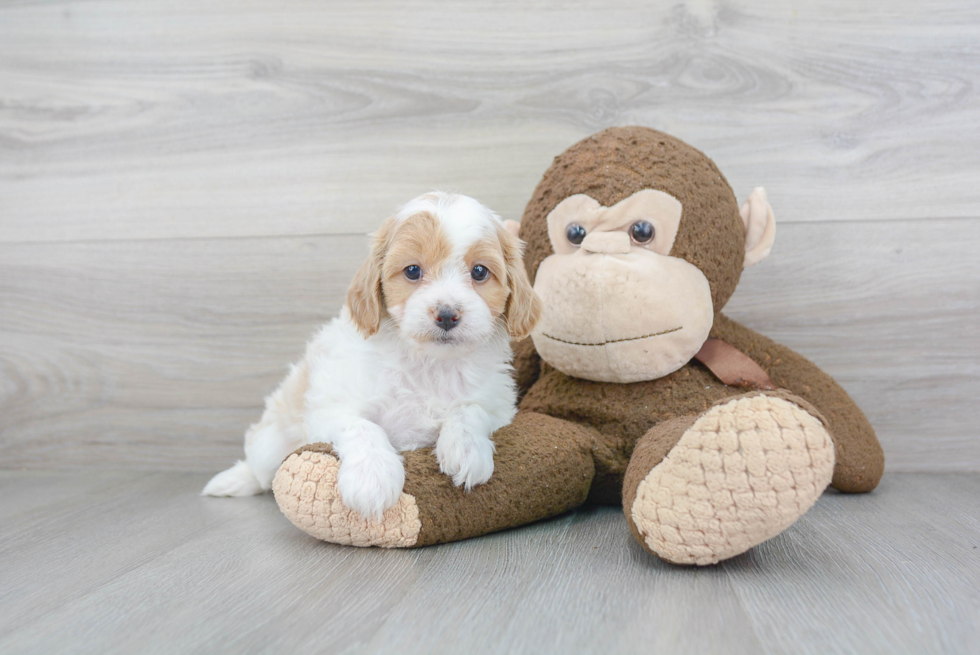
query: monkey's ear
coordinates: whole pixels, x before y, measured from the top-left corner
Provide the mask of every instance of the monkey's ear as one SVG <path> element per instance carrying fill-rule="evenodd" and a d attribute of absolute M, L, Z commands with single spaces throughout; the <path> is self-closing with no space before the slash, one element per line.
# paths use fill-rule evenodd
<path fill-rule="evenodd" d="M 510 293 L 507 300 L 504 313 L 508 334 L 517 341 L 528 336 L 536 325 L 541 313 L 541 303 L 533 289 L 528 277 L 521 256 L 523 243 L 506 228 L 498 233 L 504 256 L 507 279 Z"/>
<path fill-rule="evenodd" d="M 371 253 L 356 273 L 348 290 L 347 303 L 352 319 L 356 327 L 367 339 L 379 330 L 383 311 L 382 287 L 381 283 L 383 263 L 393 229 L 393 221 L 389 218 L 372 237 Z"/>
<path fill-rule="evenodd" d="M 520 226 L 521 224 L 517 221 L 508 219 L 503 221 L 504 229 L 515 237 L 519 237 Z"/>
<path fill-rule="evenodd" d="M 776 224 L 773 212 L 767 200 L 766 193 L 763 187 L 756 187 L 741 208 L 740 213 L 745 229 L 745 253 L 744 268 L 747 268 L 763 260 L 769 255 L 775 239 Z"/>

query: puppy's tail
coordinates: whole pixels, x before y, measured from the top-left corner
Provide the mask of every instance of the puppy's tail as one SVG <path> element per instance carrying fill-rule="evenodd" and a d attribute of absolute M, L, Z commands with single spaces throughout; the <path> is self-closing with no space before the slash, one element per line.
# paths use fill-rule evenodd
<path fill-rule="evenodd" d="M 265 491 L 253 471 L 245 461 L 238 461 L 235 465 L 215 475 L 202 490 L 201 495 L 212 496 L 223 496 L 240 497 L 260 494 Z"/>

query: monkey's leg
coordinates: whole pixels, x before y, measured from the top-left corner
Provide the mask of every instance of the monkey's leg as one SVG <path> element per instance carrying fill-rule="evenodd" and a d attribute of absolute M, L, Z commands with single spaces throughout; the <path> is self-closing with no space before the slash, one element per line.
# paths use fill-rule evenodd
<path fill-rule="evenodd" d="M 720 338 L 741 350 L 762 366 L 777 386 L 791 391 L 814 405 L 826 421 L 835 443 L 836 462 L 832 485 L 836 489 L 850 493 L 868 492 L 876 487 L 884 472 L 884 454 L 872 426 L 862 411 L 841 386 L 828 374 L 798 353 L 720 314 L 718 314 L 711 335 Z"/>
<path fill-rule="evenodd" d="M 496 447 L 494 474 L 488 482 L 467 492 L 453 485 L 451 478 L 441 473 L 432 448 L 405 453 L 406 482 L 399 503 L 385 512 L 381 520 L 366 520 L 342 504 L 336 483 L 339 461 L 328 444 L 312 444 L 289 456 L 277 472 L 272 488 L 281 510 L 297 527 L 315 537 L 333 543 L 359 546 L 414 547 L 466 539 L 558 515 L 585 503 L 596 468 L 590 452 L 594 432 L 590 428 L 540 414 L 525 412 L 518 414 L 513 423 L 497 431 L 493 437 Z"/>
<path fill-rule="evenodd" d="M 706 565 L 733 557 L 782 532 L 807 511 L 830 483 L 834 468 L 834 446 L 827 430 L 806 401 L 784 392 L 755 392 L 722 401 L 699 415 L 674 419 L 654 427 L 637 443 L 624 479 L 623 508 L 634 536 L 650 553 L 672 563 Z"/>

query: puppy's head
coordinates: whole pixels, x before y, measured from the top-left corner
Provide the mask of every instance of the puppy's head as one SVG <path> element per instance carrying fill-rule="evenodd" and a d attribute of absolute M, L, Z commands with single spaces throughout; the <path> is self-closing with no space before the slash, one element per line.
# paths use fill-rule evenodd
<path fill-rule="evenodd" d="M 540 304 L 528 280 L 521 258 L 522 243 L 506 229 L 498 216 L 472 198 L 435 191 L 416 198 L 387 220 L 373 236 L 371 254 L 356 274 L 348 293 L 348 305 L 352 319 L 362 334 L 367 337 L 377 333 L 385 317 L 390 317 L 403 337 L 429 348 L 468 346 L 489 338 L 500 325 L 514 338 L 525 338 L 533 328 L 540 314 Z"/>

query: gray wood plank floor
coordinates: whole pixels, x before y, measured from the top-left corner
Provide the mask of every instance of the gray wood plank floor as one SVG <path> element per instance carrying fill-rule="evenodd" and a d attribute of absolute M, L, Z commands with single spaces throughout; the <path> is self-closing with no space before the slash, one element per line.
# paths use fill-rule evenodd
<path fill-rule="evenodd" d="M 316 541 L 289 525 L 269 496 L 241 499 L 202 498 L 196 494 L 207 476 L 187 473 L 1 471 L 0 482 L 0 653 L 241 653 L 245 652 L 442 653 L 975 653 L 980 633 L 980 474 L 901 474 L 887 476 L 878 491 L 862 497 L 828 493 L 790 530 L 749 553 L 719 566 L 701 569 L 674 567 L 650 557 L 633 541 L 618 508 L 591 508 L 524 528 L 459 543 L 404 552 L 340 547 Z"/>

